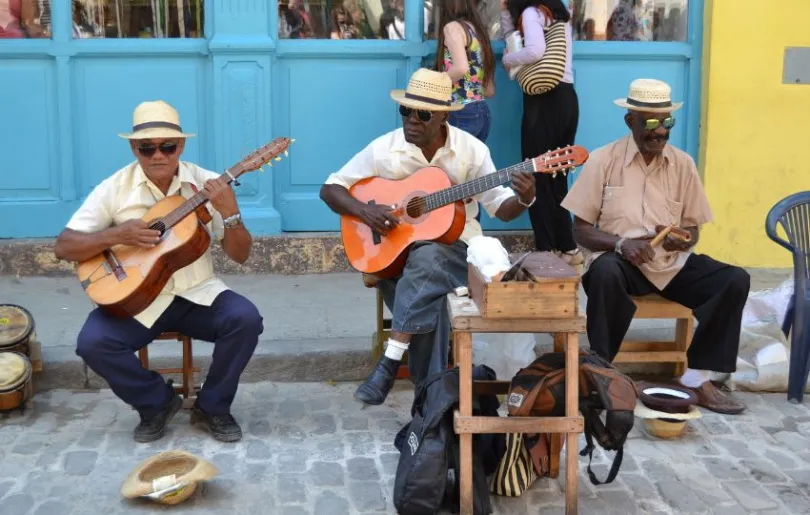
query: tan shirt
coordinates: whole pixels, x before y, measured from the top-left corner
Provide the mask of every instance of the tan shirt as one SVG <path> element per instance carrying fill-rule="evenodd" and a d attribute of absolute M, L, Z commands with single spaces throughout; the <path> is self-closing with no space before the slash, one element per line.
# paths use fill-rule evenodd
<path fill-rule="evenodd" d="M 100 231 L 132 219 L 142 218 L 149 209 L 165 196 L 146 176 L 138 163 L 133 162 L 118 171 L 95 187 L 79 209 L 68 222 L 67 228 L 80 232 L 91 233 Z M 153 303 L 134 318 L 146 327 L 151 327 L 177 295 L 197 304 L 210 306 L 218 295 L 229 288 L 214 276 L 212 253 L 210 247 L 205 254 L 195 262 L 175 273 Z M 168 196 L 179 194 L 187 198 L 195 194 L 192 184 L 200 191 L 207 180 L 219 177 L 219 175 L 188 162 L 180 162 L 179 172 L 174 178 L 168 191 Z M 221 241 L 224 236 L 224 223 L 222 217 L 209 203 L 207 207 L 213 218 L 206 226 L 214 241 Z"/>
<path fill-rule="evenodd" d="M 446 124 L 448 131 L 448 137 L 444 146 L 438 150 L 430 162 L 426 160 L 421 149 L 405 140 L 403 129 L 397 129 L 376 139 L 357 154 L 337 172 L 331 174 L 326 180 L 326 184 L 340 184 L 348 189 L 360 180 L 370 177 L 378 177 L 395 180 L 404 179 L 424 167 L 433 166 L 439 167 L 447 173 L 453 184 L 459 184 L 497 171 L 492 161 L 488 147 L 478 139 L 466 132 Z M 466 221 L 461 240 L 468 243 L 471 238 L 482 233 L 481 226 L 475 218 L 478 214 L 478 201 L 482 204 L 490 216 L 494 217 L 501 204 L 507 199 L 516 195 L 512 189 L 501 185 L 473 197 L 477 202 L 467 202 L 466 207 Z"/>
<path fill-rule="evenodd" d="M 633 238 L 654 236 L 656 225 L 688 227 L 700 226 L 711 221 L 713 215 L 694 162 L 688 154 L 670 145 L 666 146 L 662 154 L 647 166 L 630 133 L 625 137 L 592 152 L 586 164 L 561 205 L 579 218 L 595 225 L 602 231 L 622 237 Z M 655 257 L 652 261 L 641 266 L 640 270 L 659 290 L 663 289 L 682 268 L 691 252 L 668 252 L 660 245 L 654 249 Z M 586 257 L 585 269 L 603 252 L 591 253 L 584 250 Z"/>

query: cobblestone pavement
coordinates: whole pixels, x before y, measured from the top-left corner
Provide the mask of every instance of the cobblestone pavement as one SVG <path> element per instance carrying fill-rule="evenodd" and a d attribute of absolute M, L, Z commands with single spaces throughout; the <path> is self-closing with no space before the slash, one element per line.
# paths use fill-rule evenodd
<path fill-rule="evenodd" d="M 108 391 L 82 391 L 56 390 L 39 393 L 27 414 L 0 415 L 0 512 L 4 515 L 78 515 L 164 512 L 167 508 L 149 503 L 122 500 L 119 492 L 124 479 L 139 461 L 165 449 L 184 449 L 210 459 L 222 472 L 185 503 L 168 509 L 177 513 L 304 514 L 394 513 L 391 496 L 398 455 L 393 445 L 394 434 L 407 422 L 412 394 L 406 382 L 401 382 L 384 406 L 363 409 L 351 399 L 355 384 L 291 383 L 248 383 L 240 389 L 233 411 L 246 436 L 239 444 L 220 444 L 188 423 L 188 411 L 177 414 L 164 440 L 150 444 L 136 444 L 130 435 L 139 418 Z M 587 481 L 584 458 L 580 458 L 580 514 L 638 514 L 710 513 L 719 515 L 810 513 L 810 408 L 788 404 L 783 394 L 741 394 L 751 409 L 744 416 L 724 417 L 704 412 L 704 417 L 691 423 L 688 434 L 679 441 L 657 441 L 646 435 L 638 423 L 628 442 L 620 475 L 612 485 L 594 487 Z M 563 513 L 564 493 L 557 481 L 546 478 L 537 481 L 531 490 L 518 499 L 492 498 L 497 513 L 522 514 Z M 595 456 L 597 476 L 605 478 L 609 458 L 599 450 Z"/>

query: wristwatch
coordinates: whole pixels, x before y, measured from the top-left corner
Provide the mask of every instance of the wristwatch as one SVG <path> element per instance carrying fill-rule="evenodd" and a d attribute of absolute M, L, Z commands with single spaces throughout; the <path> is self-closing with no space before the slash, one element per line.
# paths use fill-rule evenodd
<path fill-rule="evenodd" d="M 230 229 L 235 228 L 242 224 L 241 213 L 237 213 L 223 220 L 225 228 L 229 228 Z"/>
<path fill-rule="evenodd" d="M 518 197 L 518 201 L 520 205 L 525 206 L 523 207 L 527 208 L 531 207 L 534 204 L 536 200 L 536 196 L 532 198 L 532 200 L 528 203 L 524 203 L 520 197 Z"/>
<path fill-rule="evenodd" d="M 614 249 L 616 254 L 623 257 L 621 247 L 625 240 L 626 242 L 626 238 L 622 237 L 616 242 L 615 247 Z"/>

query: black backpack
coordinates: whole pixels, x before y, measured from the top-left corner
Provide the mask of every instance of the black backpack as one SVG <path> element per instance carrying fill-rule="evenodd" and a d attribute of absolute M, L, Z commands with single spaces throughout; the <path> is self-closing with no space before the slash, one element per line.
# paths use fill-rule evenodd
<path fill-rule="evenodd" d="M 414 402 L 412 408 L 412 421 L 401 429 L 395 440 L 395 445 L 400 452 L 394 487 L 394 505 L 399 513 L 405 515 L 434 515 L 444 508 L 456 514 L 459 510 L 459 442 L 453 428 L 453 412 L 458 404 L 458 369 L 454 368 L 428 377 L 416 386 Z M 473 491 L 475 515 L 488 515 L 492 513 L 487 476 L 493 472 L 505 449 L 505 434 L 475 435 L 473 439 Z M 484 416 L 498 416 L 497 411 L 498 402 L 496 396 L 476 396 L 474 400 L 474 414 Z M 474 379 L 495 379 L 495 373 L 485 365 L 474 368 Z"/>

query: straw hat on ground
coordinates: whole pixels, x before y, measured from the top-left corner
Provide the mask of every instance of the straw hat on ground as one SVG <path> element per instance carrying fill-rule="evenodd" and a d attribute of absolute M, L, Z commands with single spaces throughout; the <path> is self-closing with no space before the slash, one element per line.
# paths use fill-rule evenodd
<path fill-rule="evenodd" d="M 219 473 L 218 469 L 210 463 L 186 451 L 173 450 L 160 453 L 140 463 L 127 477 L 121 489 L 121 494 L 126 498 L 145 497 L 162 504 L 178 504 L 186 500 L 194 493 L 199 482 L 210 480 Z"/>
<path fill-rule="evenodd" d="M 390 96 L 396 102 L 404 106 L 419 110 L 434 111 L 455 111 L 463 109 L 463 104 L 455 104 L 451 103 L 453 85 L 450 76 L 444 72 L 438 72 L 424 68 L 419 68 L 411 77 L 406 90 L 399 89 L 391 91 Z"/>
<path fill-rule="evenodd" d="M 671 95 L 671 87 L 665 82 L 654 79 L 637 79 L 631 83 L 629 93 L 626 98 L 614 100 L 614 103 L 619 106 L 630 110 L 657 113 L 666 113 L 676 111 L 682 107 L 683 102 L 672 102 Z"/>
<path fill-rule="evenodd" d="M 119 134 L 122 138 L 131 139 L 172 138 L 187 138 L 192 137 L 196 135 L 183 133 L 178 112 L 166 102 L 160 100 L 143 102 L 136 107 L 133 114 L 133 132 L 129 134 Z"/>

